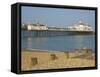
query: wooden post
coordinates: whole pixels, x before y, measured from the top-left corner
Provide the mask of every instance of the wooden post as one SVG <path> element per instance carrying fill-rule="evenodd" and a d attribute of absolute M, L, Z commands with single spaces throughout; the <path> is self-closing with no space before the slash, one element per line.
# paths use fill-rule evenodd
<path fill-rule="evenodd" d="M 31 66 L 33 66 L 39 63 L 38 62 L 38 61 L 36 57 L 32 58 L 31 59 Z"/>
<path fill-rule="evenodd" d="M 58 57 L 54 54 L 50 54 L 51 61 L 52 60 L 58 59 L 56 58 Z"/>
<path fill-rule="evenodd" d="M 69 53 L 70 52 L 64 52 L 67 59 L 70 58 Z"/>

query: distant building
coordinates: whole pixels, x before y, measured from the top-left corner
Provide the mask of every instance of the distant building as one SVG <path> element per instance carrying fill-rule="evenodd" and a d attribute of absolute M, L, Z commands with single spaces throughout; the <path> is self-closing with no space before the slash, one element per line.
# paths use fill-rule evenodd
<path fill-rule="evenodd" d="M 38 24 L 28 24 L 27 27 L 28 30 L 47 30 L 48 28 L 46 25 L 37 23 Z"/>
<path fill-rule="evenodd" d="M 93 31 L 92 26 L 91 28 L 88 24 L 81 22 L 83 21 L 79 21 L 78 23 L 73 26 L 67 28 L 70 30 L 79 31 Z"/>

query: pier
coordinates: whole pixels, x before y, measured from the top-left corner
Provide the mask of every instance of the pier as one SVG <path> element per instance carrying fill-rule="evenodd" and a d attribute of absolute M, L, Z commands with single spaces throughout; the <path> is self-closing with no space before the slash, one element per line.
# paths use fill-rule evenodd
<path fill-rule="evenodd" d="M 23 37 L 26 36 L 24 37 L 30 36 L 34 37 L 32 36 L 36 37 L 49 36 L 58 36 L 73 35 L 81 35 L 94 34 L 95 33 L 92 28 L 93 27 L 91 27 L 87 24 L 86 24 L 81 21 L 78 22 L 78 23 L 73 26 L 71 26 L 64 28 L 54 27 L 50 27 L 44 24 L 40 24 L 39 22 L 35 24 L 25 24 L 27 25 L 23 24 L 22 27 L 22 35 Z"/>
<path fill-rule="evenodd" d="M 92 31 L 76 31 L 72 30 L 74 31 L 64 30 L 22 30 L 22 37 L 41 37 L 54 36 L 60 36 L 73 35 L 87 35 L 94 34 L 94 32 Z"/>

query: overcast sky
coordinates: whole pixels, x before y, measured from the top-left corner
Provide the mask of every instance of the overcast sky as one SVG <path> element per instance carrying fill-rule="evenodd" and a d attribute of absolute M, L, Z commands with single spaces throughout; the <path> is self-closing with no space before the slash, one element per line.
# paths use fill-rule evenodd
<path fill-rule="evenodd" d="M 35 23 L 39 21 L 41 24 L 47 24 L 49 26 L 64 27 L 71 26 L 76 23 L 80 20 L 87 23 L 91 25 L 92 28 L 96 27 L 95 26 L 95 11 L 93 10 L 80 10 L 76 9 L 78 10 L 72 9 L 66 9 L 52 8 L 37 7 L 34 7 L 22 6 L 21 10 L 22 9 L 21 15 L 22 13 L 21 17 L 22 15 L 22 23 Z"/>

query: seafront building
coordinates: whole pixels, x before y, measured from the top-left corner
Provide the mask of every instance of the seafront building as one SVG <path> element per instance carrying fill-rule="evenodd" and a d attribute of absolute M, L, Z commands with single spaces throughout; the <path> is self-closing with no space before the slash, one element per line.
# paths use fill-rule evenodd
<path fill-rule="evenodd" d="M 47 30 L 48 28 L 46 25 L 37 23 L 35 24 L 22 24 L 22 29 L 25 30 Z"/>
<path fill-rule="evenodd" d="M 92 27 L 89 26 L 89 24 L 84 23 L 81 21 L 80 20 L 77 24 L 73 24 L 75 25 L 73 26 L 68 27 L 69 30 L 74 31 L 74 30 L 77 31 L 93 31 Z"/>

